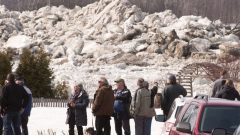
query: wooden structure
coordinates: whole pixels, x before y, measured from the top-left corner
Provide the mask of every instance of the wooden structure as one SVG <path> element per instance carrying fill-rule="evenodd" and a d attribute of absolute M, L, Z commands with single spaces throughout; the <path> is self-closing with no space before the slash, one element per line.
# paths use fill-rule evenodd
<path fill-rule="evenodd" d="M 67 99 L 55 99 L 39 98 L 33 98 L 33 107 L 65 107 L 66 109 L 68 101 Z M 94 99 L 90 99 L 89 104 L 88 108 L 89 107 L 91 108 L 93 100 Z"/>
<path fill-rule="evenodd" d="M 220 77 L 220 71 L 224 70 L 223 69 L 223 68 L 215 64 L 211 63 L 204 62 L 202 63 L 196 63 L 190 64 L 184 67 L 178 72 L 177 77 L 177 78 L 179 82 L 187 91 L 187 96 L 193 96 L 193 93 L 192 84 L 194 80 L 195 79 L 199 77 L 207 78 L 211 80 L 212 81 L 214 81 Z"/>

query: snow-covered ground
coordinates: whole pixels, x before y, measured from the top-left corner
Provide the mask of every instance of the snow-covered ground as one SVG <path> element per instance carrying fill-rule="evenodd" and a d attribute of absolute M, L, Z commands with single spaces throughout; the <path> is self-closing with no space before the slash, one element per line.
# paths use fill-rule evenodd
<path fill-rule="evenodd" d="M 64 135 L 68 134 L 68 126 L 69 125 L 65 124 L 66 116 L 66 112 L 67 108 L 52 108 L 36 107 L 38 108 L 33 108 L 32 111 L 29 121 L 29 134 L 32 135 L 37 135 L 38 133 L 38 131 L 45 131 L 46 134 L 48 130 L 48 129 L 52 129 L 55 133 L 56 131 L 56 135 Z M 161 128 L 163 125 L 163 123 L 155 121 L 154 117 L 153 119 L 152 126 L 152 131 L 151 135 L 160 135 L 161 129 Z M 87 127 L 92 127 L 92 116 L 91 111 L 88 107 L 88 124 L 84 129 Z M 131 130 L 131 134 L 134 135 L 135 133 L 134 127 L 135 125 L 133 119 L 131 119 L 130 122 Z M 111 123 L 111 135 L 116 135 L 114 126 L 114 122 L 112 118 Z"/>

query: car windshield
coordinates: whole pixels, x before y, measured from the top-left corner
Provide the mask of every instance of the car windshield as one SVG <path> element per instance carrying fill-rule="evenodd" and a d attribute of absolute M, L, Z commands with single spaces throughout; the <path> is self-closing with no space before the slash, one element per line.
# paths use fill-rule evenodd
<path fill-rule="evenodd" d="M 240 107 L 232 106 L 210 106 L 206 107 L 202 116 L 202 118 L 200 126 L 200 132 L 210 132 L 215 128 L 223 128 L 227 130 L 227 132 L 232 133 L 234 132 L 240 123 Z"/>

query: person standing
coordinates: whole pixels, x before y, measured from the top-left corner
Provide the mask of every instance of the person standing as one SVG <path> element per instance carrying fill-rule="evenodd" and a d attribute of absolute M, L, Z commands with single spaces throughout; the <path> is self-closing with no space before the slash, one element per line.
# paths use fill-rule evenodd
<path fill-rule="evenodd" d="M 232 100 L 236 100 L 234 99 L 240 100 L 240 96 L 237 90 L 235 89 L 233 81 L 229 79 L 227 79 L 222 89 L 217 93 L 215 97 L 220 98 L 221 98 Z"/>
<path fill-rule="evenodd" d="M 132 98 L 130 90 L 128 90 L 125 84 L 125 80 L 120 78 L 115 80 L 117 87 L 114 91 L 114 95 L 115 99 L 114 104 L 114 114 L 115 128 L 117 135 L 122 135 L 122 127 L 123 127 L 125 135 L 130 135 L 130 123 L 129 125 L 130 114 L 129 110 Z"/>
<path fill-rule="evenodd" d="M 169 75 L 167 82 L 167 84 L 164 89 L 162 95 L 162 105 L 161 105 L 164 115 L 165 115 L 165 119 L 167 118 L 170 108 L 172 104 L 176 97 L 177 98 L 179 95 L 183 95 L 185 97 L 187 94 L 187 92 L 185 88 L 176 82 L 176 78 L 175 75 L 171 74 L 172 75 Z"/>
<path fill-rule="evenodd" d="M 0 116 L 0 135 L 2 135 L 3 131 L 3 120 L 1 114 Z M 0 83 L 0 103 L 1 105 L 2 97 L 2 85 Z M 1 111 L 1 107 L 0 105 L 0 109 Z"/>
<path fill-rule="evenodd" d="M 89 103 L 89 97 L 87 93 L 84 89 L 82 84 L 81 83 L 79 84 L 74 86 L 74 91 L 73 95 L 71 95 L 69 103 L 68 101 L 68 105 L 67 118 L 66 123 L 69 124 L 69 135 L 74 135 L 74 126 L 76 125 L 78 133 L 78 135 L 83 135 L 83 127 L 81 126 L 86 126 L 87 124 L 87 113 L 86 109 Z"/>
<path fill-rule="evenodd" d="M 151 90 L 151 105 L 149 106 L 154 107 L 154 100 L 156 93 L 157 95 L 158 89 L 158 82 L 156 81 L 155 80 L 153 88 Z"/>
<path fill-rule="evenodd" d="M 212 92 L 211 97 L 215 97 L 218 92 L 223 88 L 224 84 L 223 82 L 225 78 L 226 80 L 227 76 L 227 72 L 228 71 L 225 70 L 221 71 L 220 75 L 222 76 L 214 82 L 212 91 L 210 92 Z"/>
<path fill-rule="evenodd" d="M 138 135 L 151 135 L 151 127 L 152 117 L 156 115 L 155 111 L 153 107 L 151 107 L 151 92 L 152 91 L 148 90 L 149 85 L 148 82 L 144 81 L 143 79 L 139 79 L 138 82 L 138 87 L 139 85 L 138 91 L 137 89 L 135 96 L 136 94 L 135 107 L 135 119 L 134 117 L 135 123 L 135 134 Z"/>
<path fill-rule="evenodd" d="M 20 116 L 22 112 L 23 114 L 24 108 L 26 108 L 28 104 L 28 95 L 23 86 L 19 85 L 15 83 L 15 77 L 13 74 L 9 74 L 7 75 L 7 79 L 8 83 L 3 87 L 3 95 L 1 105 L 1 113 L 3 116 L 4 134 L 5 135 L 13 135 L 14 132 L 15 134 L 16 135 L 21 135 L 20 125 L 21 121 L 21 117 Z M 13 126 L 13 130 L 12 128 Z"/>
<path fill-rule="evenodd" d="M 24 88 L 28 95 L 28 100 L 29 98 L 26 108 L 24 108 L 24 112 L 21 115 L 21 121 L 22 135 L 28 135 L 28 128 L 27 126 L 29 117 L 31 112 L 32 106 L 32 93 L 30 89 L 25 85 L 24 78 L 23 78 L 19 76 L 18 77 L 17 76 L 15 81 L 17 85 L 18 84 L 24 87 Z"/>
<path fill-rule="evenodd" d="M 94 99 L 92 107 L 92 111 L 96 118 L 95 125 L 96 123 L 96 134 L 99 135 L 110 135 L 111 131 L 110 123 L 110 119 L 113 114 L 114 108 L 113 110 L 114 100 L 114 94 L 112 88 L 105 77 L 101 77 L 99 81 L 98 80 L 99 86 L 99 87 L 94 95 Z"/>

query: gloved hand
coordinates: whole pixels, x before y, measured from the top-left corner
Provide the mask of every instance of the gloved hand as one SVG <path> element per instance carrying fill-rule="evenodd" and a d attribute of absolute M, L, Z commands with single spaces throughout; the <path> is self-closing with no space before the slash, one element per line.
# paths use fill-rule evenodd
<path fill-rule="evenodd" d="M 2 108 L 0 110 L 1 115 L 4 116 L 6 114 L 6 110 Z"/>
<path fill-rule="evenodd" d="M 24 110 L 24 108 L 21 108 L 20 113 L 21 114 L 23 114 Z"/>

